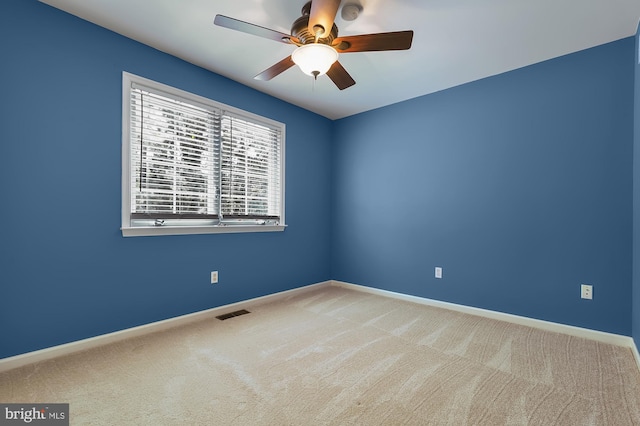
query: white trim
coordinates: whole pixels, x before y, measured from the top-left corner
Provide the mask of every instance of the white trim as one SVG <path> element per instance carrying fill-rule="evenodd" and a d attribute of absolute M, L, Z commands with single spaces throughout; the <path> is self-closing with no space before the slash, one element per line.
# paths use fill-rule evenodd
<path fill-rule="evenodd" d="M 210 226 L 177 226 L 139 227 L 121 227 L 123 237 L 142 236 L 175 235 L 207 234 L 222 233 L 244 233 L 267 232 L 277 232 L 285 230 L 286 225 L 247 225 L 237 226 L 214 225 Z"/>
<path fill-rule="evenodd" d="M 416 303 L 431 306 L 447 309 L 469 314 L 508 322 L 540 329 L 588 339 L 623 347 L 635 348 L 635 343 L 631 337 L 567 325 L 541 320 L 510 314 L 478 308 L 409 295 L 379 289 L 360 285 L 337 281 L 331 281 L 332 285 L 354 290 Z M 640 362 L 636 347 L 636 360 Z"/>
<path fill-rule="evenodd" d="M 633 340 L 633 338 L 631 344 L 631 349 L 633 353 L 637 365 L 639 370 L 640 370 L 640 354 L 638 348 Z"/>
<path fill-rule="evenodd" d="M 44 361 L 77 352 L 94 348 L 126 339 L 165 330 L 189 323 L 214 317 L 230 310 L 246 308 L 257 303 L 261 303 L 281 299 L 296 294 L 300 294 L 332 284 L 327 281 L 267 295 L 197 312 L 118 331 L 35 351 L 6 358 L 0 360 L 0 373 L 34 363 Z"/>
<path fill-rule="evenodd" d="M 214 317 L 225 311 L 237 308 L 241 309 L 253 304 L 282 299 L 291 295 L 300 294 L 330 285 L 415 303 L 442 308 L 517 324 L 570 335 L 624 347 L 629 347 L 632 351 L 637 364 L 640 371 L 640 354 L 632 337 L 597 331 L 483 309 L 393 292 L 339 281 L 331 280 L 226 305 L 139 326 L 69 343 L 6 358 L 0 360 L 0 373 L 34 363 L 44 361 L 77 352 L 113 343 L 126 339 L 168 329 L 193 322 Z"/>

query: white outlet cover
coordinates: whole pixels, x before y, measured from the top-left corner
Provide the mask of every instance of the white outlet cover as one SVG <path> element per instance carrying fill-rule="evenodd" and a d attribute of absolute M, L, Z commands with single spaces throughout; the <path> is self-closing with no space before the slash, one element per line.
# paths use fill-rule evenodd
<path fill-rule="evenodd" d="M 443 275 L 443 268 L 441 267 L 435 267 L 435 278 L 441 279 Z"/>
<path fill-rule="evenodd" d="M 593 297 L 593 287 L 592 285 L 582 284 L 581 287 L 581 298 L 591 300 Z"/>

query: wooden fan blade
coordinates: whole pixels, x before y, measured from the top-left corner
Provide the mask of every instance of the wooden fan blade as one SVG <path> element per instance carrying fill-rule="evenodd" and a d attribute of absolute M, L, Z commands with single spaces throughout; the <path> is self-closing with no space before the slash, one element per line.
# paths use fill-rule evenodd
<path fill-rule="evenodd" d="M 279 62 L 254 77 L 254 79 L 265 81 L 268 81 L 295 65 L 290 55 L 289 57 L 285 58 Z"/>
<path fill-rule="evenodd" d="M 335 49 L 340 53 L 375 51 L 404 50 L 410 49 L 412 43 L 413 31 L 409 30 L 408 31 L 390 32 L 340 37 L 336 38 L 332 44 Z"/>
<path fill-rule="evenodd" d="M 289 43 L 291 39 L 298 41 L 297 39 L 288 34 L 283 33 L 243 21 L 232 18 L 222 15 L 215 15 L 214 24 L 223 27 L 234 30 L 280 42 Z"/>
<path fill-rule="evenodd" d="M 337 60 L 329 70 L 326 74 L 334 83 L 340 90 L 343 90 L 354 85 L 355 85 L 355 81 L 341 64 Z"/>
<path fill-rule="evenodd" d="M 340 5 L 340 0 L 312 0 L 311 4 L 311 8 L 308 25 L 308 29 L 311 34 L 316 34 L 316 29 L 313 27 L 321 26 L 324 30 L 319 36 L 320 39 L 329 36 L 332 29 L 337 12 Z"/>

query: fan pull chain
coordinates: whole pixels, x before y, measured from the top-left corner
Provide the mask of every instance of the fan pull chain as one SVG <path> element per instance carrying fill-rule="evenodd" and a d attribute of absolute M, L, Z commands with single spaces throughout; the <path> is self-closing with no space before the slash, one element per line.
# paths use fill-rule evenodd
<path fill-rule="evenodd" d="M 321 34 L 324 33 L 324 28 L 320 25 L 316 25 L 315 27 L 314 25 L 315 34 L 315 38 L 314 42 L 317 44 Z M 313 71 L 312 73 L 314 77 L 313 83 L 312 86 L 312 92 L 315 92 L 315 83 L 319 74 L 319 72 L 317 71 Z"/>

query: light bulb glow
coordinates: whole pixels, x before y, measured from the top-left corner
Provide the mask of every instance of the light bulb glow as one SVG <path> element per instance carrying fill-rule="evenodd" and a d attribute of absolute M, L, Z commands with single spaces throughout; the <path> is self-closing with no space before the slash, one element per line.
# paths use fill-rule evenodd
<path fill-rule="evenodd" d="M 298 65 L 305 74 L 316 77 L 325 74 L 338 59 L 338 52 L 330 46 L 319 43 L 314 43 L 312 44 L 302 45 L 295 50 L 292 55 L 293 62 Z"/>

